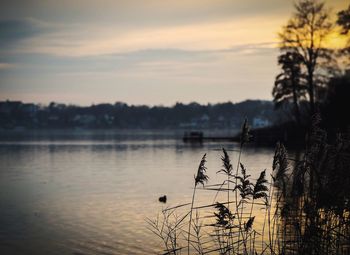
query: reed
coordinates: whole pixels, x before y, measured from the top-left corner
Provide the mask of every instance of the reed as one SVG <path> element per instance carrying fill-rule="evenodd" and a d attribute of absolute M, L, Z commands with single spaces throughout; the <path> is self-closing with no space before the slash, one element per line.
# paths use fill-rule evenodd
<path fill-rule="evenodd" d="M 204 183 L 208 181 L 208 176 L 204 173 L 206 173 L 206 169 L 205 165 L 206 161 L 206 154 L 204 154 L 201 160 L 198 168 L 197 173 L 194 178 L 195 180 L 192 198 L 191 207 L 189 215 L 188 234 L 187 240 L 188 244 L 187 247 L 187 251 L 188 255 L 190 254 L 190 240 L 191 234 L 192 216 L 194 203 L 196 190 L 197 185 L 200 183 L 204 186 Z"/>
<path fill-rule="evenodd" d="M 243 125 L 241 140 L 239 147 L 237 166 L 235 173 L 227 150 L 223 149 L 221 158 L 222 168 L 215 174 L 224 175 L 224 181 L 207 185 L 209 178 L 206 174 L 206 153 L 201 160 L 196 174 L 191 202 L 163 210 L 162 215 L 162 220 L 148 220 L 152 232 L 162 240 L 164 245 L 164 254 L 181 254 L 183 249 L 187 249 L 187 254 L 235 254 L 252 255 L 275 254 L 335 254 L 350 254 L 350 193 L 348 188 L 350 184 L 349 168 L 350 159 L 349 155 L 350 147 L 349 136 L 340 136 L 334 144 L 327 143 L 326 134 L 319 126 L 320 120 L 316 117 L 311 128 L 306 149 L 300 158 L 291 158 L 282 143 L 277 143 L 270 172 L 270 181 L 266 180 L 268 169 L 263 170 L 256 179 L 251 178 L 249 171 L 241 161 L 241 157 L 244 145 L 249 139 L 249 128 L 246 120 Z M 194 207 L 198 184 L 203 184 L 200 189 L 215 192 L 214 202 Z M 218 194 L 223 194 L 220 198 L 227 197 L 221 201 L 217 201 Z M 254 213 L 259 209 L 262 220 Z"/>

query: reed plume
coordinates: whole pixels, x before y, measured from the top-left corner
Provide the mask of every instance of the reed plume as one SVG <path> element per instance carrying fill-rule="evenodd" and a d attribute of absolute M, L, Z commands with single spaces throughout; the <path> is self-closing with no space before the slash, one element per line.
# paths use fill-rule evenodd
<path fill-rule="evenodd" d="M 222 166 L 218 173 L 224 173 L 227 177 L 224 182 L 204 187 L 208 179 L 206 172 L 206 154 L 202 157 L 196 174 L 192 199 L 191 203 L 179 205 L 163 211 L 168 211 L 191 205 L 191 209 L 179 220 L 180 224 L 168 224 L 166 219 L 164 227 L 166 231 L 162 233 L 163 225 L 153 221 L 153 232 L 163 239 L 166 254 L 180 254 L 182 249 L 187 248 L 190 255 L 190 245 L 197 254 L 224 254 L 261 255 L 265 254 L 284 255 L 296 254 L 307 255 L 349 254 L 350 218 L 350 195 L 349 191 L 350 181 L 349 169 L 350 161 L 350 137 L 339 136 L 335 144 L 328 144 L 324 131 L 319 126 L 320 121 L 315 117 L 313 130 L 310 134 L 307 147 L 301 159 L 289 158 L 287 151 L 283 144 L 277 143 L 273 158 L 271 180 L 267 181 L 267 170 L 262 171 L 254 182 L 240 159 L 243 145 L 249 140 L 249 128 L 246 120 L 243 125 L 236 174 L 234 174 L 229 155 L 224 148 L 221 158 Z M 227 201 L 208 204 L 194 207 L 195 193 L 200 183 L 206 191 L 228 192 Z M 181 246 L 177 228 L 182 226 L 184 218 L 189 216 L 188 231 L 183 231 L 183 236 L 188 235 L 182 241 L 188 245 Z M 257 231 L 259 227 L 259 218 L 254 213 L 256 205 L 264 205 L 265 213 L 261 232 Z M 236 197 L 234 207 L 229 198 L 232 190 Z M 191 220 L 193 209 L 197 212 L 195 220 Z M 205 210 L 204 217 L 199 217 L 199 210 Z M 221 187 L 227 182 L 227 190 Z M 235 186 L 230 189 L 230 184 Z M 231 203 L 232 211 L 229 209 Z M 204 224 L 199 221 L 203 219 Z"/>
<path fill-rule="evenodd" d="M 206 165 L 205 167 L 206 159 L 206 154 L 204 154 L 202 158 L 198 167 L 197 173 L 194 177 L 195 181 L 195 183 L 193 191 L 191 206 L 190 213 L 188 231 L 188 235 L 187 239 L 188 243 L 188 255 L 190 254 L 190 241 L 191 231 L 192 215 L 194 202 L 195 198 L 196 188 L 199 183 L 201 183 L 204 187 L 204 183 L 208 181 L 209 177 L 206 174 Z"/>
<path fill-rule="evenodd" d="M 223 163 L 223 168 L 218 171 L 217 173 L 223 172 L 222 173 L 226 174 L 227 178 L 227 196 L 228 210 L 230 207 L 230 177 L 231 177 L 233 173 L 232 172 L 233 168 L 228 154 L 226 150 L 223 147 L 223 156 L 221 156 L 221 159 Z"/>

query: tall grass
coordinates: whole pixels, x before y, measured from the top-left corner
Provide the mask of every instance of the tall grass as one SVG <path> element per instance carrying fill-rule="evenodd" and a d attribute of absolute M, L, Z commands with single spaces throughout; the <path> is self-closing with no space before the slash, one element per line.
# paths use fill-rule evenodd
<path fill-rule="evenodd" d="M 199 183 L 201 183 L 204 187 L 204 183 L 208 181 L 208 176 L 205 174 L 206 170 L 205 164 L 206 160 L 206 154 L 204 154 L 201 160 L 198 168 L 197 173 L 194 179 L 195 180 L 192 198 L 191 207 L 189 214 L 190 214 L 189 218 L 188 231 L 188 235 L 187 239 L 188 243 L 187 248 L 188 246 L 188 254 L 190 254 L 190 246 L 191 232 L 192 216 L 194 203 L 195 197 L 196 188 Z"/>
<path fill-rule="evenodd" d="M 340 137 L 335 144 L 328 144 L 323 130 L 319 128 L 319 120 L 315 118 L 308 140 L 308 144 L 301 159 L 291 158 L 283 144 L 277 142 L 272 165 L 270 171 L 262 170 L 255 180 L 250 176 L 249 171 L 241 160 L 241 156 L 245 145 L 249 139 L 249 128 L 246 120 L 242 127 L 242 132 L 238 155 L 237 166 L 234 172 L 230 156 L 226 150 L 222 150 L 222 168 L 215 173 L 224 176 L 224 181 L 207 185 L 208 177 L 206 173 L 206 153 L 201 159 L 195 178 L 192 202 L 162 210 L 162 220 L 148 220 L 151 231 L 163 241 L 164 247 L 162 254 L 182 254 L 185 248 L 188 254 L 239 254 L 248 255 L 271 254 L 350 254 L 350 229 L 349 190 L 350 185 L 349 170 L 350 162 L 349 151 L 350 145 L 348 137 Z M 213 203 L 195 206 L 195 198 L 198 184 L 202 184 L 202 189 L 215 192 Z M 220 201 L 216 199 L 221 192 L 226 198 Z M 267 172 L 271 172 L 269 182 L 267 178 Z"/>

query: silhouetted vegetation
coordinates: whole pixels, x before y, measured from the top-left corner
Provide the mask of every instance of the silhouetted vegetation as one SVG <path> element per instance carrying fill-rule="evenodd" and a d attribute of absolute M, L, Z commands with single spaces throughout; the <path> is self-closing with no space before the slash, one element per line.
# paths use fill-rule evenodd
<path fill-rule="evenodd" d="M 350 254 L 350 139 L 349 90 L 350 86 L 348 45 L 337 52 L 325 47 L 325 40 L 334 25 L 323 3 L 315 0 L 300 0 L 295 5 L 296 12 L 280 34 L 281 42 L 281 54 L 277 60 L 283 71 L 276 77 L 273 93 L 275 105 L 280 109 L 285 109 L 293 115 L 289 121 L 277 126 L 252 131 L 252 136 L 256 143 L 271 144 L 278 140 L 304 146 L 303 150 L 290 154 L 281 142 L 277 143 L 271 169 L 262 170 L 259 176 L 252 178 L 247 168 L 241 161 L 241 155 L 245 145 L 251 137 L 247 121 L 244 122 L 237 147 L 237 165 L 235 172 L 228 152 L 223 148 L 222 167 L 216 173 L 224 176 L 222 182 L 206 185 L 208 178 L 205 165 L 206 155 L 201 160 L 197 174 L 191 202 L 162 210 L 163 222 L 148 220 L 152 231 L 166 237 L 164 254 L 180 254 L 182 250 L 187 250 L 187 254 L 288 254 L 314 255 L 339 254 Z M 203 190 L 215 192 L 213 203 L 195 206 L 195 195 L 199 190 L 197 178 L 203 186 Z M 339 12 L 337 24 L 341 26 L 341 34 L 348 36 L 350 25 L 350 7 L 346 10 Z M 338 69 L 335 57 L 340 53 L 345 54 L 345 64 L 343 70 Z M 170 220 L 173 215 L 181 215 L 178 222 Z M 267 172 L 271 173 L 269 181 L 267 178 Z M 200 173 L 205 179 L 198 178 Z M 176 243 L 172 241 L 176 235 Z"/>
<path fill-rule="evenodd" d="M 350 73 L 349 71 L 342 76 L 335 77 L 330 80 L 329 85 L 329 90 L 326 102 L 322 106 L 321 111 L 324 119 L 323 124 L 328 132 L 329 135 L 334 138 L 335 134 L 340 131 L 345 132 L 349 129 L 350 123 L 350 117 L 348 113 L 350 106 L 350 102 L 349 98 L 350 92 Z"/>
<path fill-rule="evenodd" d="M 338 13 L 337 25 L 338 24 L 341 28 L 341 34 L 345 36 L 348 36 L 350 28 L 350 4 L 346 10 L 343 10 Z M 346 47 L 342 51 L 342 53 L 349 54 L 350 52 L 350 38 L 348 38 Z"/>
<path fill-rule="evenodd" d="M 298 92 L 297 87 L 304 87 L 299 77 L 304 76 L 306 81 L 307 91 L 311 114 L 315 113 L 315 103 L 323 99 L 324 95 L 324 88 L 328 82 L 328 76 L 323 73 L 334 72 L 336 64 L 332 50 L 325 46 L 325 41 L 330 33 L 333 25 L 330 20 L 329 13 L 325 8 L 324 3 L 313 0 L 302 0 L 295 3 L 295 12 L 292 17 L 279 35 L 280 37 L 280 48 L 283 53 L 280 60 L 289 56 L 288 62 L 293 61 L 294 64 L 282 65 L 283 71 L 289 70 L 290 75 L 289 80 L 295 83 L 292 85 Z M 298 95 L 303 97 L 303 94 Z"/>
<path fill-rule="evenodd" d="M 349 170 L 350 164 L 350 142 L 348 133 L 338 134 L 337 139 L 334 143 L 328 143 L 327 138 L 327 133 L 319 127 L 320 123 L 320 119 L 319 115 L 314 115 L 313 121 L 305 151 L 302 159 L 293 159 L 292 170 L 280 179 L 282 188 L 278 188 L 278 196 L 280 196 L 280 205 L 277 209 L 281 219 L 281 236 L 279 237 L 282 243 L 279 254 L 349 254 L 350 250 L 350 193 L 348 188 L 350 183 L 350 174 Z"/>
<path fill-rule="evenodd" d="M 294 115 L 299 125 L 301 125 L 301 116 L 299 102 L 300 100 L 304 99 L 307 91 L 307 82 L 305 77 L 302 73 L 301 66 L 303 60 L 300 54 L 293 52 L 286 52 L 279 56 L 278 61 L 279 64 L 282 68 L 282 73 L 277 76 L 276 79 L 272 94 L 273 94 L 275 104 L 278 109 L 281 105 L 289 102 L 290 101 L 293 103 Z"/>
<path fill-rule="evenodd" d="M 316 254 L 350 254 L 350 193 L 348 188 L 350 184 L 350 145 L 349 134 L 338 134 L 338 140 L 331 144 L 327 142 L 326 132 L 320 128 L 320 115 L 314 115 L 304 154 L 295 154 L 296 158 L 291 157 L 282 143 L 277 143 L 271 169 L 268 170 L 271 174 L 270 180 L 267 180 L 266 169 L 261 171 L 258 177 L 252 178 L 247 168 L 241 161 L 241 153 L 250 136 L 247 122 L 243 125 L 241 140 L 238 152 L 237 168 L 233 169 L 229 153 L 223 148 L 222 167 L 216 174 L 224 175 L 222 183 L 206 184 L 209 179 L 205 165 L 206 161 L 206 154 L 202 158 L 198 168 L 191 202 L 163 209 L 161 219 L 158 215 L 156 220 L 147 219 L 151 231 L 163 240 L 165 250 L 161 254 L 182 254 L 185 249 L 188 254 L 297 254 L 305 255 Z M 211 191 L 215 193 L 213 202 L 208 204 L 195 205 L 195 199 L 196 190 Z M 200 183 L 204 186 L 201 189 L 196 185 Z"/>
<path fill-rule="evenodd" d="M 174 128 L 192 129 L 201 128 L 239 128 L 240 120 L 247 117 L 251 120 L 253 126 L 264 124 L 265 125 L 271 125 L 282 121 L 285 117 L 282 111 L 274 111 L 272 102 L 256 100 L 249 100 L 239 103 L 226 103 L 202 105 L 195 103 L 186 104 L 178 103 L 171 107 L 159 106 L 155 106 L 151 107 L 142 105 L 136 106 L 118 102 L 114 104 L 103 104 L 93 105 L 86 107 L 53 103 L 46 106 L 10 101 L 0 102 L 0 127 L 8 129 L 19 128 L 49 128 L 53 129 L 64 128 L 134 128 L 151 129 Z"/>
<path fill-rule="evenodd" d="M 274 87 L 272 92 L 276 108 L 283 109 L 284 105 L 292 103 L 294 108 L 289 107 L 290 115 L 289 121 L 274 127 L 255 131 L 256 140 L 266 144 L 280 140 L 290 144 L 302 144 L 311 123 L 311 116 L 317 112 L 321 114 L 323 120 L 320 124 L 328 133 L 328 138 L 334 140 L 336 133 L 340 131 L 345 131 L 349 126 L 349 114 L 343 114 L 349 107 L 347 98 L 349 94 L 349 71 L 350 57 L 349 45 L 350 41 L 349 32 L 349 25 L 350 21 L 349 8 L 338 13 L 336 25 L 331 22 L 330 13 L 322 2 L 314 0 L 300 0 L 295 5 L 295 12 L 280 34 L 280 48 L 281 54 L 278 58 L 278 62 L 281 67 L 282 71 L 276 78 Z M 347 42 L 341 49 L 327 48 L 327 38 L 331 32 L 347 38 Z M 272 134 L 276 134 L 275 139 Z"/>

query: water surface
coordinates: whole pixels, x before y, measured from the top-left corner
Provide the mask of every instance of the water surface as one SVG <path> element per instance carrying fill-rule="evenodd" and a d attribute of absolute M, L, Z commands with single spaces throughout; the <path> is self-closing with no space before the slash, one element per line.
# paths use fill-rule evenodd
<path fill-rule="evenodd" d="M 186 144 L 181 141 L 180 131 L 155 132 L 133 131 L 103 132 L 78 131 L 70 132 L 57 131 L 53 132 L 12 133 L 2 131 L 0 145 L 0 254 L 111 254 L 155 254 L 160 249 L 160 243 L 156 237 L 146 229 L 145 217 L 154 218 L 160 210 L 166 206 L 189 202 L 192 194 L 193 178 L 203 153 L 207 153 L 207 164 L 210 183 L 220 181 L 221 177 L 215 174 L 221 167 L 221 147 L 228 149 L 233 162 L 237 161 L 237 143 L 224 143 Z M 242 160 L 253 176 L 257 176 L 260 171 L 271 166 L 273 150 L 264 148 L 246 148 L 242 155 Z M 207 191 L 199 191 L 198 204 L 213 200 L 213 194 Z M 165 194 L 169 197 L 166 205 L 158 203 L 158 197 Z"/>

